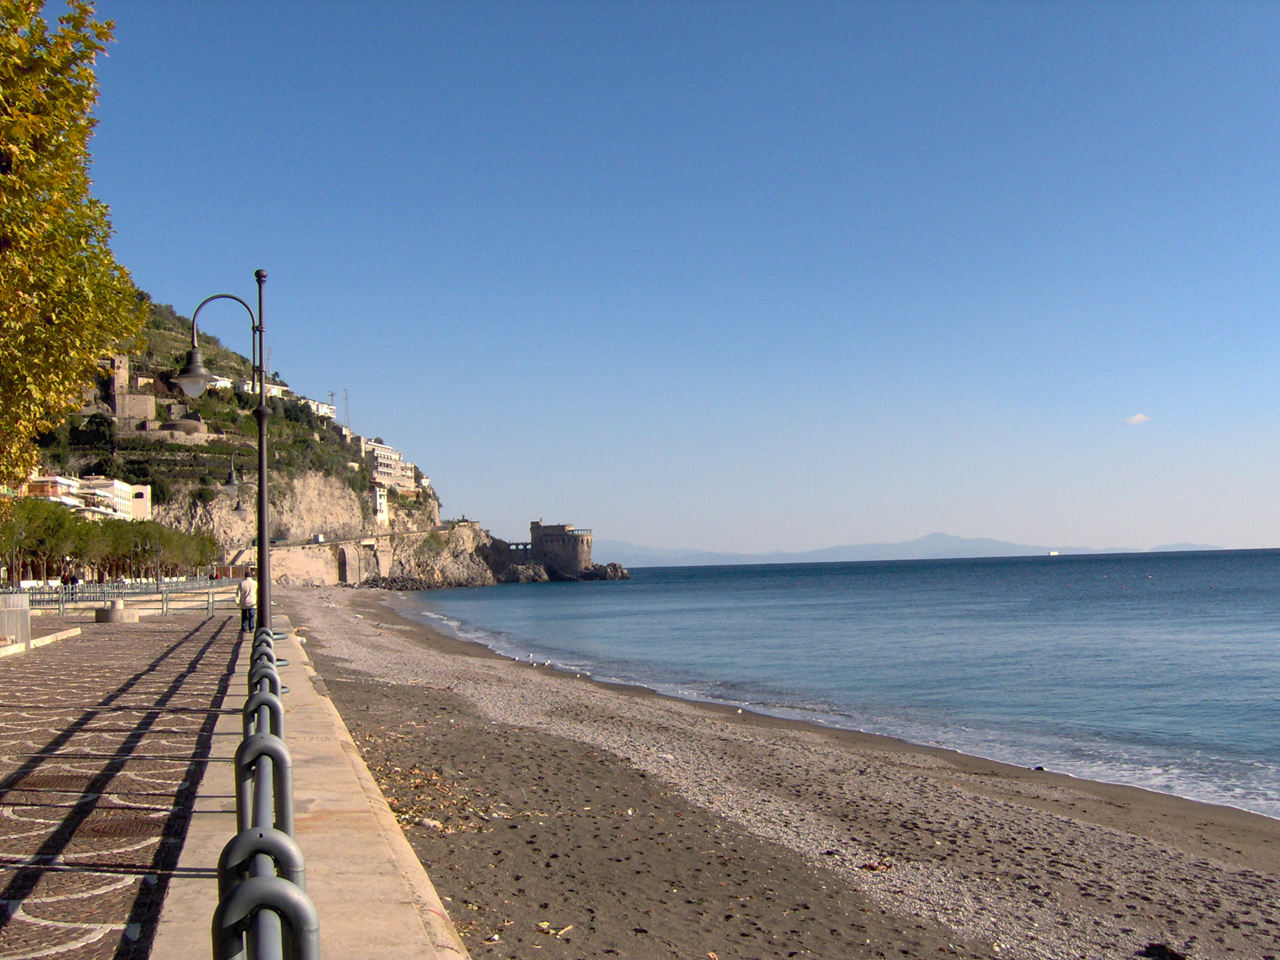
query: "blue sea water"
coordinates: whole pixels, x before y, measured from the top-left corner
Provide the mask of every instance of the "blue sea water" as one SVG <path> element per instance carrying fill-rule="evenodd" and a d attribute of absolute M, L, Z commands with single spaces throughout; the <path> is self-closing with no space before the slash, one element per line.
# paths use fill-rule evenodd
<path fill-rule="evenodd" d="M 743 705 L 762 711 L 876 733 L 1082 777 L 1136 785 L 1280 817 L 1280 550 L 926 561 L 656 568 L 633 569 L 631 581 L 523 585 L 424 592 L 407 600 L 410 613 L 509 655 L 544 660 L 603 679 L 644 685 L 677 696 Z"/>

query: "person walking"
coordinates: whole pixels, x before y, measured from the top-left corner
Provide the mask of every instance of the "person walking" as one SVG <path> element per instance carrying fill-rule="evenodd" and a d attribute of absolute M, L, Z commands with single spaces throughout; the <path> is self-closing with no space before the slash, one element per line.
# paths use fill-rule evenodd
<path fill-rule="evenodd" d="M 252 633 L 255 627 L 255 611 L 257 600 L 257 583 L 251 574 L 246 574 L 237 587 L 237 597 L 241 614 L 241 631 Z"/>

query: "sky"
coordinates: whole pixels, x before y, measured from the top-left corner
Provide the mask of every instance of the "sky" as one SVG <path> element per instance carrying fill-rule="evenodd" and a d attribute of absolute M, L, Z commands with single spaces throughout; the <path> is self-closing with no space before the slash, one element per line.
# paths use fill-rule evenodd
<path fill-rule="evenodd" d="M 432 479 L 447 517 L 468 516 L 507 540 L 525 540 L 530 519 L 592 528 L 597 541 L 752 553 L 907 540 L 933 532 L 1060 547 L 1135 548 L 1186 542 L 1241 548 L 1280 547 L 1280 4 L 1268 2 L 772 2 L 705 0 L 513 2 L 99 0 L 98 15 L 116 21 L 115 41 L 100 61 L 92 191 L 111 207 L 114 252 L 142 289 L 186 315 L 213 292 L 255 297 L 254 269 L 267 269 L 264 315 L 270 364 L 301 395 L 336 402 L 340 421 L 399 448 Z M 248 319 L 234 304 L 202 312 L 201 327 L 247 355 Z"/>

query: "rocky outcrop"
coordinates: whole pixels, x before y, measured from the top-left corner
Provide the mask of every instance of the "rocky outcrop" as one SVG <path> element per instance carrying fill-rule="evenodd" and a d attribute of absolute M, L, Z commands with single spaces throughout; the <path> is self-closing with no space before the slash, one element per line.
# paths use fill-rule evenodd
<path fill-rule="evenodd" d="M 376 589 L 382 589 L 403 592 L 419 591 L 432 589 L 434 585 L 418 578 L 405 576 L 384 577 L 378 576 L 372 576 L 353 586 Z"/>
<path fill-rule="evenodd" d="M 388 576 L 411 577 L 426 583 L 431 587 L 475 586 L 493 585 L 499 581 L 494 571 L 484 558 L 494 539 L 474 522 L 458 522 L 431 531 L 393 534 L 389 539 L 392 553 Z"/>
<path fill-rule="evenodd" d="M 534 563 L 525 563 L 523 564 L 511 564 L 496 574 L 500 583 L 526 583 L 537 582 L 542 583 L 549 582 L 551 578 L 543 565 Z"/>
<path fill-rule="evenodd" d="M 309 472 L 300 475 L 280 490 L 272 489 L 272 535 L 290 540 L 306 540 L 320 533 L 329 539 L 359 536 L 365 531 L 366 520 L 360 497 L 345 480 L 316 472 Z"/>
<path fill-rule="evenodd" d="M 629 573 L 618 564 L 599 564 L 570 575 L 538 563 L 514 562 L 510 545 L 494 538 L 473 521 L 460 521 L 417 530 L 412 524 L 422 516 L 404 513 L 393 514 L 391 526 L 373 529 L 365 519 L 368 507 L 344 480 L 318 473 L 305 473 L 290 481 L 280 478 L 271 487 L 271 536 L 291 543 L 273 550 L 277 575 L 299 583 L 367 582 L 382 586 L 395 582 L 415 585 L 388 587 L 401 590 L 569 580 L 608 580 L 629 578 Z M 252 543 L 256 536 L 256 487 L 245 485 L 230 493 L 224 488 L 201 488 L 216 494 L 209 500 L 194 495 L 196 488 L 179 491 L 170 502 L 155 509 L 157 521 L 186 531 L 211 530 L 229 561 L 252 560 Z M 325 542 L 301 545 L 322 535 Z"/>
<path fill-rule="evenodd" d="M 423 589 L 460 586 L 481 586 L 499 583 L 539 583 L 568 580 L 612 580 L 629 578 L 629 573 L 619 564 L 597 564 L 575 576 L 569 576 L 538 563 L 514 563 L 509 559 L 511 552 L 505 542 L 496 539 L 473 522 L 461 522 L 426 532 L 393 534 L 389 539 L 393 556 L 385 578 L 370 578 L 363 582 L 383 586 L 386 579 L 411 581 L 422 585 L 395 589 Z"/>
<path fill-rule="evenodd" d="M 630 572 L 620 564 L 616 563 L 593 564 L 591 568 L 583 572 L 580 576 L 580 580 L 617 580 L 630 579 Z"/>

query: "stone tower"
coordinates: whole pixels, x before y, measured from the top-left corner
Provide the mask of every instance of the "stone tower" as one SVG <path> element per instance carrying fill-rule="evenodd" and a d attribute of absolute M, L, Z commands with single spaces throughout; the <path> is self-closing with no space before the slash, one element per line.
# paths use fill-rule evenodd
<path fill-rule="evenodd" d="M 531 559 L 566 576 L 577 576 L 592 568 L 591 552 L 592 538 L 591 530 L 577 530 L 571 525 L 544 525 L 539 521 L 533 521 L 530 526 Z"/>

